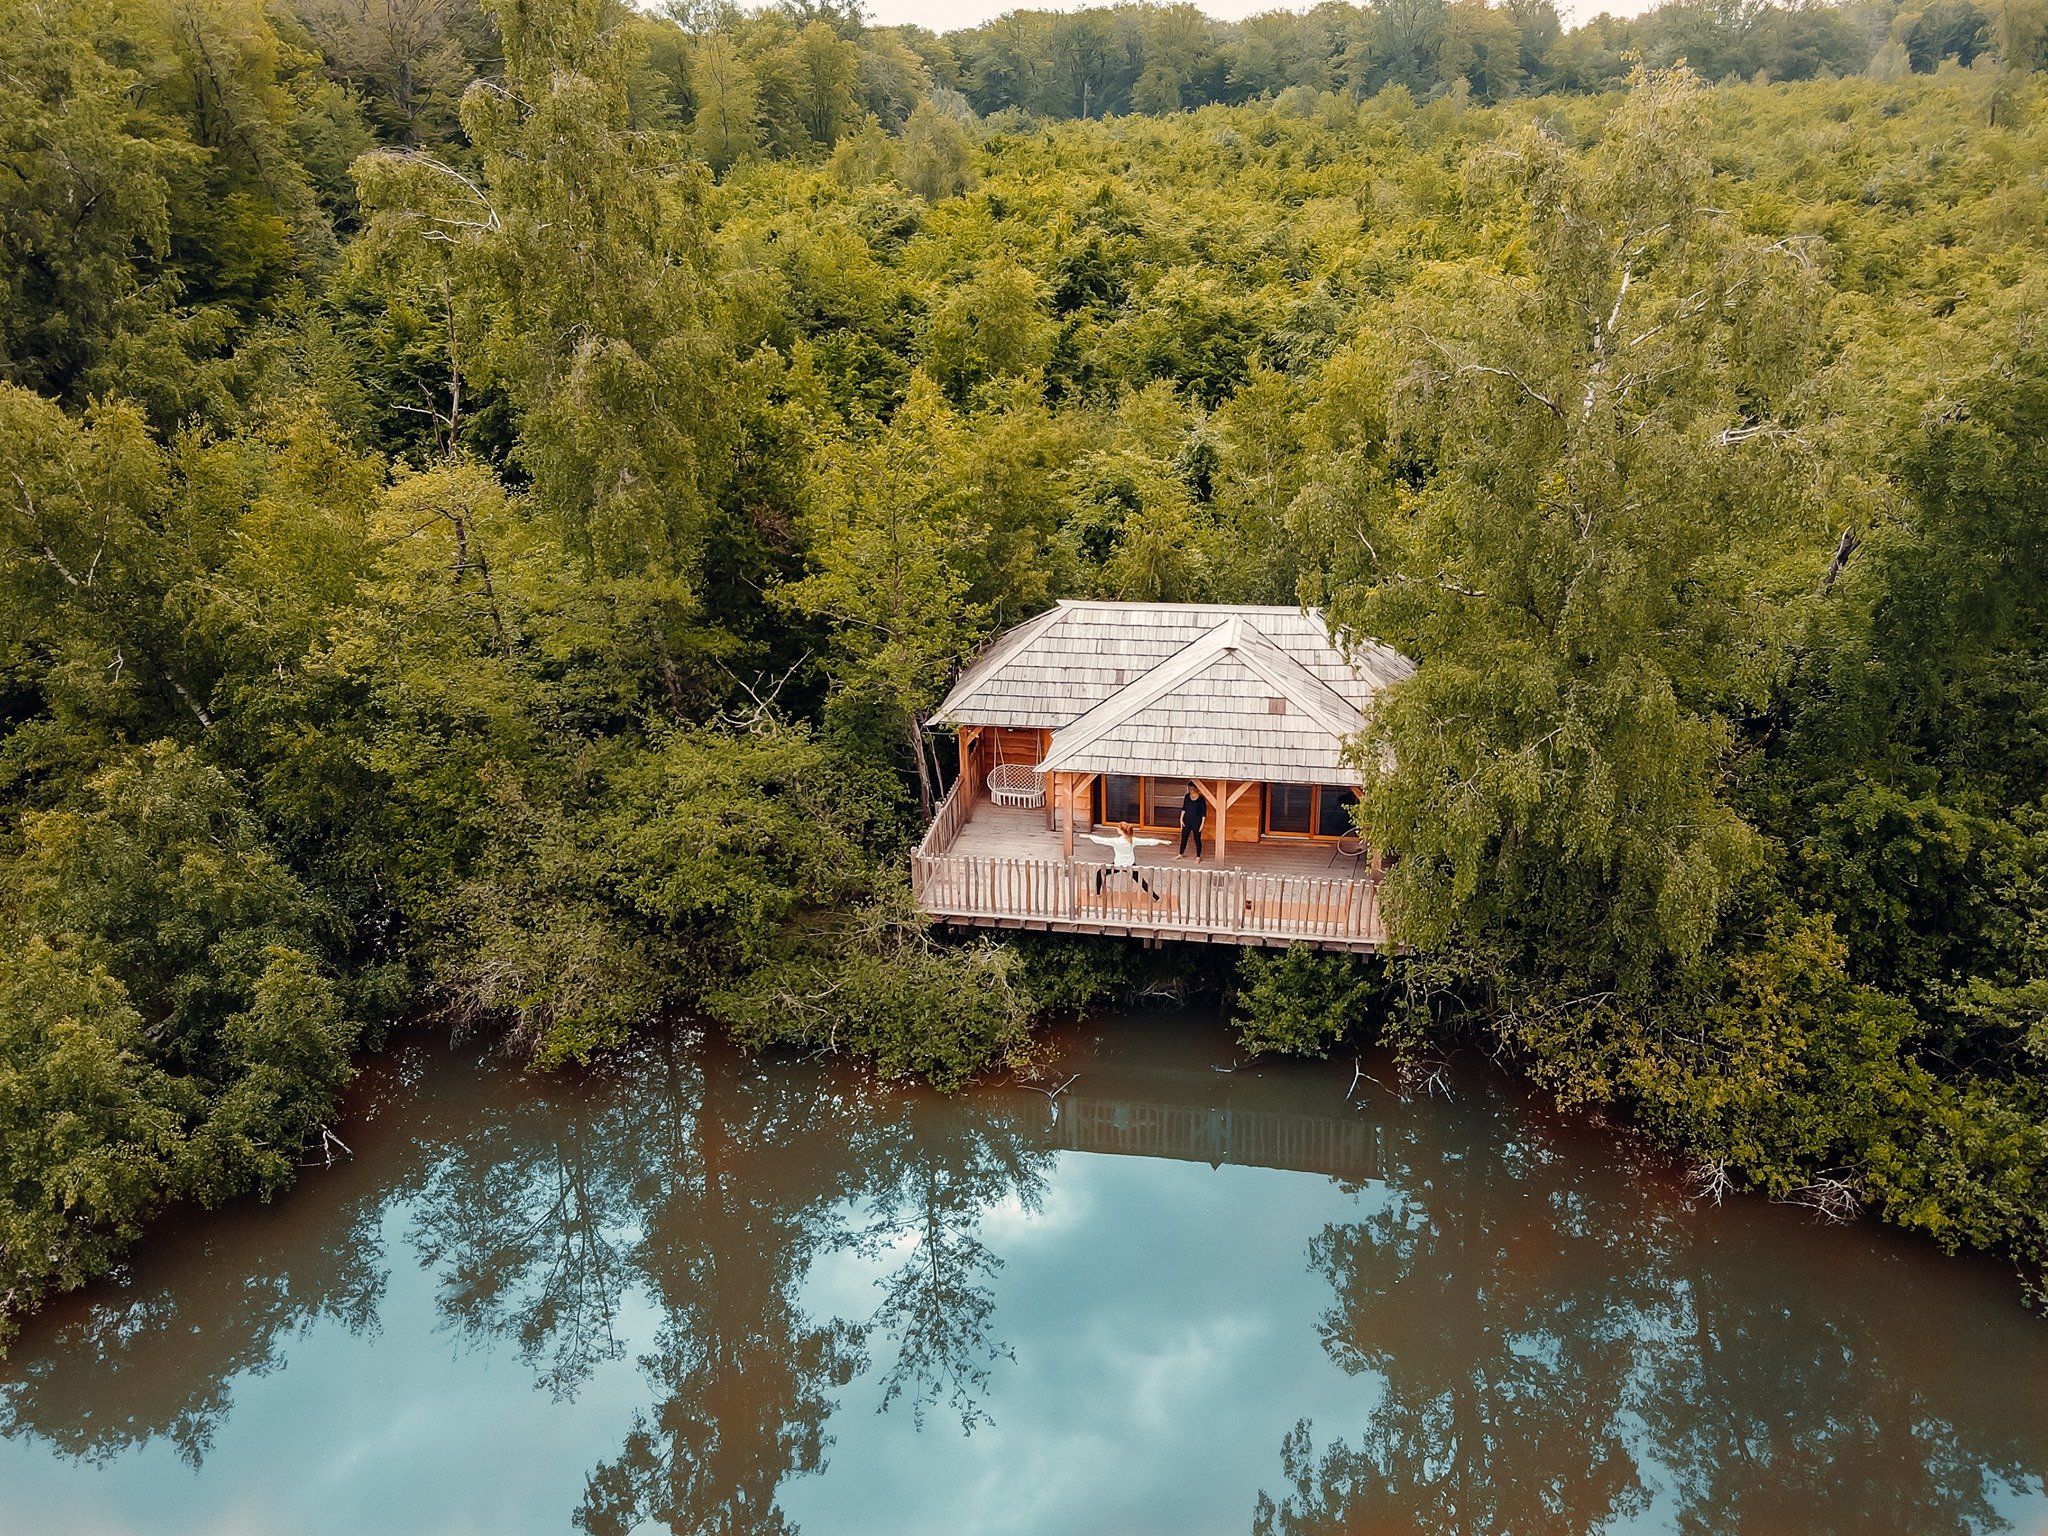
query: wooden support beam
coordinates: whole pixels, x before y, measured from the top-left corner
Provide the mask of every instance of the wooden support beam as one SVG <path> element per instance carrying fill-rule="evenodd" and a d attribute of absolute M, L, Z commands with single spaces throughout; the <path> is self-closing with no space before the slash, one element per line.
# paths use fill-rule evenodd
<path fill-rule="evenodd" d="M 1048 782 L 1044 803 L 1045 823 L 1048 830 L 1055 828 L 1059 819 L 1059 800 Z M 1036 755 L 1033 765 L 1044 760 L 1050 749 L 1050 731 L 1040 728 L 1036 733 Z"/>
<path fill-rule="evenodd" d="M 1260 781 L 1232 781 L 1225 779 L 1206 781 L 1194 781 L 1208 799 L 1216 818 L 1215 839 L 1218 858 L 1222 858 L 1228 847 L 1227 833 L 1228 813 L 1248 792 L 1257 788 Z M 1229 787 L 1236 782 L 1235 790 Z"/>
<path fill-rule="evenodd" d="M 979 785 L 974 782 L 973 754 L 982 734 L 983 726 L 960 726 L 955 734 L 958 754 L 958 772 L 960 781 L 968 785 L 971 793 L 978 793 Z"/>
<path fill-rule="evenodd" d="M 1227 851 L 1227 807 L 1224 797 L 1227 780 L 1218 779 L 1206 782 L 1192 780 L 1208 802 L 1215 821 L 1214 837 L 1217 856 L 1220 861 Z"/>

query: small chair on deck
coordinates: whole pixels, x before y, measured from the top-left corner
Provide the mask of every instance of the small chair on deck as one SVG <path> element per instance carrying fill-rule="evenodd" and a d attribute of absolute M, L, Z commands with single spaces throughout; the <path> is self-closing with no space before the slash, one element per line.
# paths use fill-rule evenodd
<path fill-rule="evenodd" d="M 1006 763 L 1001 760 L 1001 737 L 997 739 L 997 762 L 991 767 L 986 781 L 991 800 L 997 805 L 1031 809 L 1043 808 L 1045 802 L 1044 778 L 1032 766 L 1021 763 Z"/>
<path fill-rule="evenodd" d="M 1367 845 L 1364 838 L 1356 832 L 1347 832 L 1337 838 L 1332 851 L 1330 862 L 1334 863 L 1341 859 L 1351 859 L 1355 872 L 1361 872 Z"/>

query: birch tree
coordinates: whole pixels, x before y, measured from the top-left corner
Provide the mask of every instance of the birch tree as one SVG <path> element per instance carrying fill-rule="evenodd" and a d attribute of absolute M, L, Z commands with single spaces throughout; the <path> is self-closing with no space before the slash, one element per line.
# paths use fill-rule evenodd
<path fill-rule="evenodd" d="M 1373 834 L 1404 855 L 1390 888 L 1403 938 L 1418 945 L 1485 944 L 1497 966 L 1539 956 L 1597 984 L 1643 985 L 1662 963 L 1698 957 L 1759 851 L 1756 835 L 1721 795 L 1736 713 L 1761 704 L 1772 666 L 1772 620 L 1763 596 L 1772 554 L 1821 532 L 1798 414 L 1813 355 L 1817 281 L 1800 244 L 1745 238 L 1713 204 L 1704 144 L 1709 100 L 1700 80 L 1681 69 L 1640 74 L 1595 147 L 1576 152 L 1539 125 L 1465 166 L 1467 216 L 1493 222 L 1501 258 L 1431 274 L 1397 313 L 1384 432 L 1385 475 L 1351 528 L 1361 580 L 1337 596 L 1337 615 L 1408 650 L 1422 670 L 1389 698 L 1362 755 Z"/>

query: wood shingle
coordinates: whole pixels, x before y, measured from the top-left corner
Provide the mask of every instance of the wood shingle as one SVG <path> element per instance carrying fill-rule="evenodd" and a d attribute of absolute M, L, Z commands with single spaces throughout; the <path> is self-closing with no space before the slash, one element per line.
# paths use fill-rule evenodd
<path fill-rule="evenodd" d="M 1379 643 L 1331 634 L 1319 610 L 1252 606 L 1067 602 L 1007 633 L 966 670 L 934 718 L 939 723 L 1047 728 L 1055 733 L 1040 771 L 1099 772 L 1341 784 L 1355 782 L 1357 772 L 1344 761 L 1345 744 L 1366 726 L 1365 712 L 1380 691 L 1412 674 L 1413 664 Z"/>

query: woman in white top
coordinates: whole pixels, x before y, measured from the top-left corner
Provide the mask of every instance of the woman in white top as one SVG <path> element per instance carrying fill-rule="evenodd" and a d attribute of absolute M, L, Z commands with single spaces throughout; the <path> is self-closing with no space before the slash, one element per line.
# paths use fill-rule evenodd
<path fill-rule="evenodd" d="M 1112 865 L 1096 869 L 1095 888 L 1098 895 L 1103 891 L 1105 878 L 1113 879 L 1119 875 L 1127 875 L 1156 902 L 1161 899 L 1144 878 L 1136 872 L 1136 849 L 1141 846 L 1166 846 L 1168 839 L 1136 837 L 1128 824 L 1116 823 L 1112 836 L 1093 833 L 1081 834 L 1086 839 L 1111 848 Z"/>

